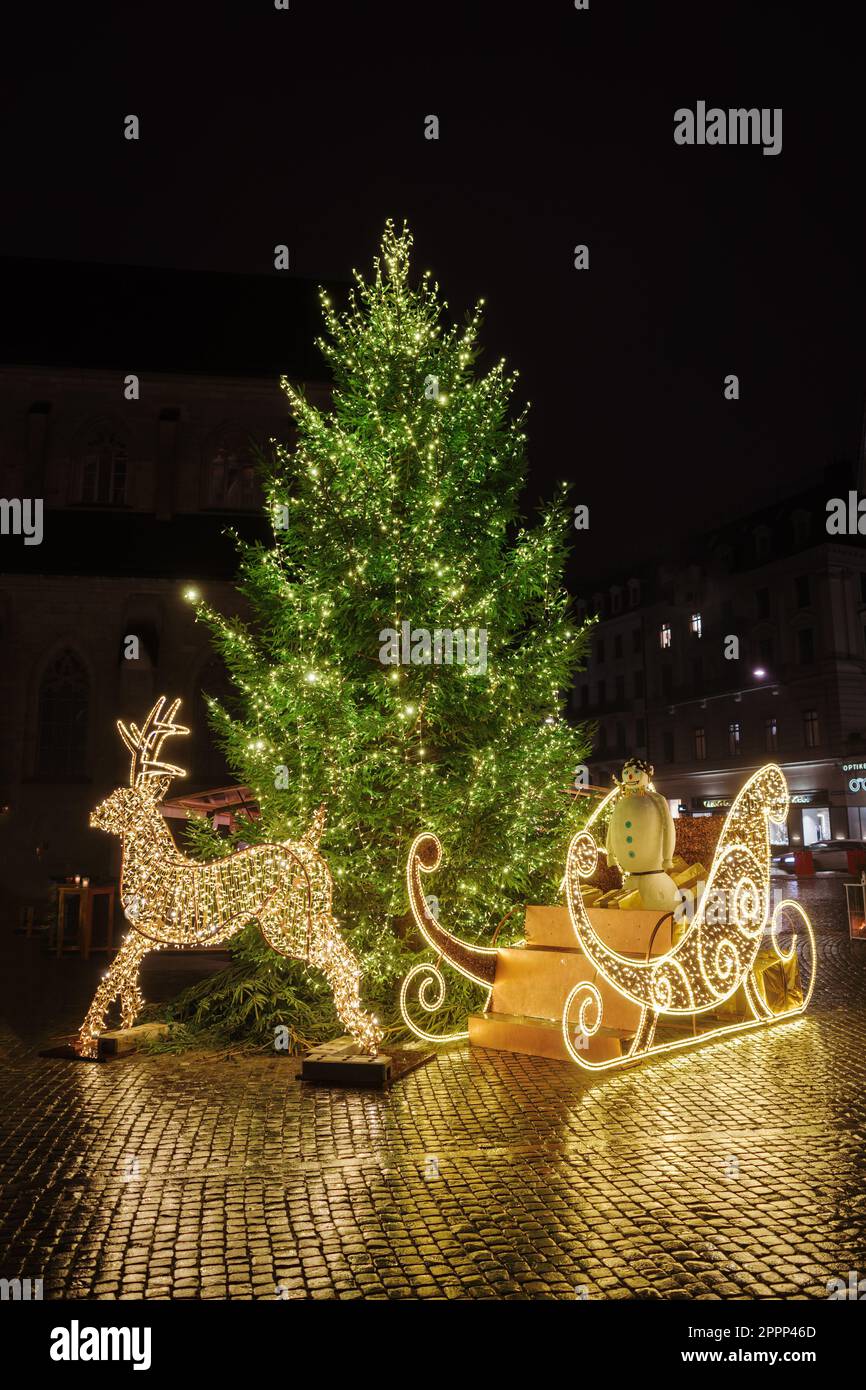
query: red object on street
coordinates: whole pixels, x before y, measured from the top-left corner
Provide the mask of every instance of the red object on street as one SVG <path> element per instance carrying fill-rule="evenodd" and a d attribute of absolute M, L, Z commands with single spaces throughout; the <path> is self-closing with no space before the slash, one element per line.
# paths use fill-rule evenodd
<path fill-rule="evenodd" d="M 811 851 L 807 849 L 803 849 L 795 852 L 794 860 L 795 868 L 795 874 L 798 876 L 813 876 L 815 872 L 814 862 L 814 858 Z"/>
<path fill-rule="evenodd" d="M 848 850 L 847 854 L 848 872 L 854 877 L 859 877 L 866 868 L 866 850 Z"/>

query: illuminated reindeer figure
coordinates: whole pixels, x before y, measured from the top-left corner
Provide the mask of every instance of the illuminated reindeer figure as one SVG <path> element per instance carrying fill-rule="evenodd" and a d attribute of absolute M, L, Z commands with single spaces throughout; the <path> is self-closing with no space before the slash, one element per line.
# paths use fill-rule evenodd
<path fill-rule="evenodd" d="M 141 727 L 117 722 L 120 734 L 131 755 L 130 786 L 116 789 L 91 815 L 91 826 L 119 835 L 122 843 L 120 898 L 131 927 L 95 995 L 78 1037 L 83 1056 L 94 1056 L 111 1002 L 120 997 L 122 1027 L 131 1027 L 144 1003 L 139 987 L 139 967 L 146 953 L 167 946 L 211 945 L 228 941 L 254 918 L 270 946 L 281 955 L 301 959 L 322 970 L 332 990 L 339 1019 L 364 1050 L 375 1057 L 383 1034 L 377 1020 L 362 1008 L 359 996 L 360 966 L 342 937 L 332 911 L 333 879 L 319 848 L 326 812 L 320 806 L 304 836 L 296 842 L 258 844 L 206 864 L 190 859 L 178 850 L 159 808 L 173 777 L 184 774 L 183 769 L 160 760 L 166 738 L 190 733 L 188 728 L 174 722 L 181 701 L 177 699 L 165 710 L 165 696 L 157 701 Z"/>

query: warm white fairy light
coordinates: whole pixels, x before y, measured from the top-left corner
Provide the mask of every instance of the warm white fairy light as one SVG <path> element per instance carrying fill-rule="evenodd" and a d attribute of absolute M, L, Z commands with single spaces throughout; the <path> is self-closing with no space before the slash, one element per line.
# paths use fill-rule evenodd
<path fill-rule="evenodd" d="M 416 925 L 429 946 L 438 952 L 440 961 L 443 954 L 447 955 L 450 965 L 466 978 L 486 988 L 483 1010 L 487 1008 L 492 990 L 497 954 L 497 949 L 468 945 L 441 926 L 431 912 L 421 881 L 421 873 L 433 873 L 440 865 L 442 854 L 441 843 L 435 835 L 427 833 L 416 836 L 410 848 L 406 869 L 406 883 L 410 906 Z M 412 967 L 403 980 L 399 1003 L 402 1017 L 407 1026 L 418 1037 L 426 1041 L 443 1043 L 467 1039 L 467 1031 L 445 1035 L 428 1033 L 417 1026 L 408 1013 L 408 992 L 415 980 L 420 980 L 418 1000 L 425 1011 L 432 1012 L 441 1007 L 445 992 L 444 980 L 436 964 L 421 962 Z M 431 985 L 436 991 L 435 996 L 430 994 Z"/>
<path fill-rule="evenodd" d="M 188 858 L 178 850 L 159 809 L 172 777 L 184 771 L 159 759 L 164 740 L 190 731 L 174 721 L 181 701 L 176 700 L 165 711 L 165 697 L 159 698 L 141 728 L 117 724 L 131 757 L 130 786 L 117 789 L 93 812 L 90 824 L 120 836 L 122 842 L 121 901 L 132 928 L 99 986 L 79 1035 L 82 1055 L 94 1056 L 110 1003 L 120 995 L 123 1027 L 131 1027 L 143 1004 L 138 984 L 139 965 L 146 952 L 168 945 L 211 945 L 227 941 L 255 918 L 266 940 L 279 954 L 307 961 L 326 975 L 342 1023 L 365 1051 L 375 1056 L 383 1033 L 376 1019 L 362 1007 L 359 995 L 361 969 L 341 934 L 332 910 L 333 879 L 319 848 L 326 812 L 321 806 L 300 841 L 255 845 L 205 864 Z"/>
<path fill-rule="evenodd" d="M 770 764 L 751 777 L 732 804 L 720 837 L 704 894 L 682 938 L 666 954 L 642 960 L 616 952 L 606 944 L 593 925 L 580 889 L 595 871 L 601 848 L 590 831 L 616 794 L 616 788 L 598 805 L 584 828 L 571 839 L 564 882 L 570 918 L 580 949 L 597 972 L 596 982 L 582 980 L 570 991 L 562 1012 L 562 1038 L 569 1055 L 584 1070 L 608 1071 L 644 1057 L 681 1050 L 710 1040 L 802 1014 L 810 1002 L 815 983 L 816 943 L 810 920 L 800 904 L 789 899 L 778 904 L 770 917 L 770 855 L 769 822 L 784 823 L 789 809 L 788 787 L 780 767 Z M 419 1030 L 409 1017 L 406 1005 L 410 985 L 426 971 L 417 999 L 428 1013 L 442 1006 L 445 985 L 438 966 L 444 956 L 461 975 L 488 987 L 488 1002 L 495 976 L 495 949 L 471 946 L 440 927 L 430 912 L 420 885 L 420 874 L 437 868 L 442 850 L 435 835 L 419 835 L 412 844 L 407 865 L 407 887 L 413 916 L 426 941 L 438 954 L 437 965 L 417 964 L 405 978 L 401 992 L 401 1011 L 408 1026 L 427 1041 L 448 1041 L 469 1036 L 465 1033 L 441 1037 Z M 791 912 L 798 918 L 810 950 L 808 982 L 799 1005 L 773 1013 L 755 983 L 754 967 L 768 925 L 770 945 L 782 967 L 796 959 L 797 933 L 786 951 L 779 942 L 780 925 Z M 600 984 L 641 1006 L 639 1024 L 626 1054 L 597 1061 L 588 1059 L 586 1043 L 603 1027 L 604 999 Z M 654 1041 L 659 1019 L 693 1019 L 717 1009 L 742 987 L 751 1017 L 661 1043 Z"/>

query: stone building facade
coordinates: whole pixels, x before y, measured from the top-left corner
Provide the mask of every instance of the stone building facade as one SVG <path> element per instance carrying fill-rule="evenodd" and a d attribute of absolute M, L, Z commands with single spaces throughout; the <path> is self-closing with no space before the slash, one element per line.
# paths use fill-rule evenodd
<path fill-rule="evenodd" d="M 816 486 L 697 539 L 682 559 L 646 567 L 581 600 L 583 614 L 599 613 L 587 670 L 578 677 L 572 700 L 575 715 L 598 722 L 590 780 L 606 787 L 626 756 L 636 754 L 654 763 L 656 787 L 668 798 L 675 815 L 725 811 L 749 774 L 767 760 L 781 764 L 792 792 L 792 807 L 786 832 L 790 845 L 807 845 L 823 838 L 866 839 L 866 546 L 861 536 L 828 536 L 826 504 L 854 483 L 843 470 L 830 470 Z"/>
<path fill-rule="evenodd" d="M 118 843 L 88 826 L 89 810 L 128 775 L 128 756 L 114 728 L 117 718 L 140 719 L 160 693 L 182 696 L 182 718 L 193 727 L 173 756 L 190 772 L 176 790 L 191 791 L 230 780 L 220 751 L 212 746 L 201 693 L 224 695 L 230 686 L 186 595 L 194 588 L 224 614 L 239 611 L 231 528 L 246 538 L 268 537 L 253 453 L 273 439 L 291 444 L 289 406 L 278 382 L 283 369 L 310 398 L 326 404 L 330 390 L 301 352 L 254 363 L 250 371 L 242 342 L 292 336 L 291 306 L 268 279 L 265 291 L 241 277 L 206 276 L 170 334 L 161 335 L 151 316 L 166 295 L 160 272 L 71 273 L 79 321 L 93 303 L 94 286 L 110 299 L 112 287 L 122 286 L 124 314 L 138 314 L 139 335 L 120 325 L 106 346 L 84 332 L 78 343 L 56 342 L 49 331 L 26 363 L 8 361 L 16 345 L 4 336 L 5 365 L 0 365 L 0 497 L 43 500 L 43 535 L 40 545 L 10 531 L 0 536 L 0 927 L 19 922 L 22 907 L 44 913 L 54 884 L 72 874 L 110 880 L 119 867 Z M 207 325 L 194 302 L 215 300 L 234 323 L 243 325 L 239 295 L 252 316 L 239 346 L 230 343 L 222 356 L 201 336 Z M 311 286 L 289 297 L 307 323 Z M 138 377 L 138 399 L 126 397 L 130 371 Z M 101 326 L 112 322 L 112 305 L 102 301 Z M 75 360 L 56 365 L 61 350 Z"/>

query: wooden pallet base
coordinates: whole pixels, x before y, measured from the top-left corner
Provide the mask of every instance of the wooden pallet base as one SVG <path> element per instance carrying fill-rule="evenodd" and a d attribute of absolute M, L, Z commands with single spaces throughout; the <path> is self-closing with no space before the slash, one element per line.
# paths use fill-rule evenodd
<path fill-rule="evenodd" d="M 137 1025 L 130 1028 L 113 1030 L 102 1033 L 98 1040 L 99 1057 L 116 1057 L 126 1055 L 139 1050 L 149 1042 L 168 1037 L 170 1030 L 170 1024 L 156 1022 Z"/>
<path fill-rule="evenodd" d="M 373 1058 L 364 1052 L 352 1038 L 341 1038 L 315 1046 L 303 1059 L 299 1076 L 302 1081 L 316 1084 L 333 1085 L 380 1089 L 390 1084 L 392 1077 L 391 1058 L 382 1053 Z"/>

